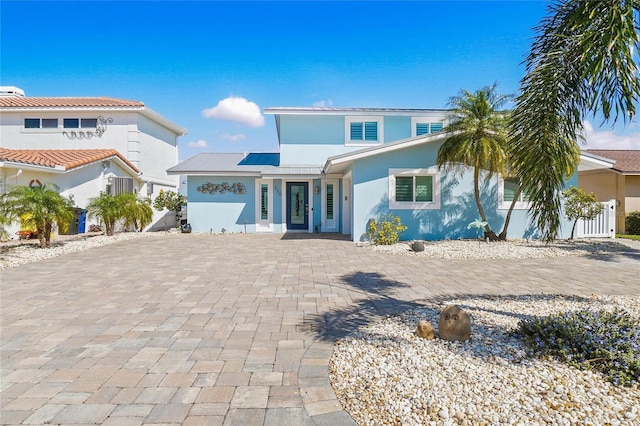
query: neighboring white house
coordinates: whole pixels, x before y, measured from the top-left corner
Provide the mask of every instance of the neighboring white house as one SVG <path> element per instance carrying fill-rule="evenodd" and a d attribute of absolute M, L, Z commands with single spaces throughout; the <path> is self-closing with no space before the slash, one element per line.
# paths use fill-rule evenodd
<path fill-rule="evenodd" d="M 178 138 L 187 133 L 184 129 L 149 108 L 143 102 L 103 97 L 26 97 L 21 89 L 13 87 L 0 87 L 0 192 L 7 192 L 12 185 L 55 184 L 63 195 L 70 197 L 79 210 L 85 208 L 89 199 L 106 190 L 116 193 L 126 191 L 153 198 L 162 190 L 178 191 L 178 177 L 168 175 L 166 170 L 178 162 Z M 155 227 L 163 226 L 163 212 L 154 212 Z"/>

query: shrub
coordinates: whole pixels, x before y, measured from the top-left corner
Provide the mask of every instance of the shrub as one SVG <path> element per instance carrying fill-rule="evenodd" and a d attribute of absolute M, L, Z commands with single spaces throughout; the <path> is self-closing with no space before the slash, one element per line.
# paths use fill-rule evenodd
<path fill-rule="evenodd" d="M 595 311 L 585 310 L 558 314 L 547 317 L 536 317 L 521 321 L 518 328 L 513 334 L 523 339 L 529 356 L 553 357 L 580 369 L 601 371 L 614 385 L 631 386 L 640 382 L 640 323 L 623 310 L 616 309 L 612 312 L 603 310 Z"/>
<path fill-rule="evenodd" d="M 407 228 L 401 221 L 399 217 L 393 217 L 390 213 L 385 216 L 378 221 L 370 218 L 368 229 L 369 237 L 371 241 L 378 245 L 391 245 L 397 243 L 399 240 L 399 234 L 407 229 Z"/>
<path fill-rule="evenodd" d="M 640 211 L 630 212 L 626 217 L 625 222 L 625 232 L 630 235 L 640 235 Z"/>

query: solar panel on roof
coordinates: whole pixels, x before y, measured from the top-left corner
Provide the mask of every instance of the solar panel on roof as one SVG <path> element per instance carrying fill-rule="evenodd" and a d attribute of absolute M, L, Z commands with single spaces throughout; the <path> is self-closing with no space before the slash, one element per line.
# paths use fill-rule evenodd
<path fill-rule="evenodd" d="M 249 153 L 243 160 L 238 163 L 238 165 L 251 166 L 258 166 L 262 165 L 267 166 L 279 166 L 280 153 Z"/>

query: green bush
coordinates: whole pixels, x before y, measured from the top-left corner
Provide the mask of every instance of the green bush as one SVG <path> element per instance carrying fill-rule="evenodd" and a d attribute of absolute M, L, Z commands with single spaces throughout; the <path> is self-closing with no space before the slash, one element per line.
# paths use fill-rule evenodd
<path fill-rule="evenodd" d="M 630 212 L 626 217 L 625 222 L 625 232 L 630 235 L 640 235 L 640 211 Z"/>
<path fill-rule="evenodd" d="M 588 370 L 596 370 L 604 374 L 610 382 L 616 385 L 631 386 L 640 382 L 640 323 L 623 310 L 615 310 L 611 312 L 603 310 L 597 311 L 584 310 L 558 314 L 547 317 L 536 317 L 521 321 L 518 328 L 512 333 L 524 340 L 526 350 L 529 356 L 552 357 L 578 368 Z"/>
<path fill-rule="evenodd" d="M 390 214 L 388 214 L 378 221 L 370 219 L 368 227 L 369 240 L 378 245 L 391 245 L 397 243 L 399 240 L 399 234 L 407 229 L 407 228 L 401 221 L 399 217 L 395 217 Z"/>

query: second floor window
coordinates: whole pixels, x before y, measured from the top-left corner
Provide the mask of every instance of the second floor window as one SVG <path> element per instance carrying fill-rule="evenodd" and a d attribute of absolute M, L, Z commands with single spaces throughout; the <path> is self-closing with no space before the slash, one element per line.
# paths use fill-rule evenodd
<path fill-rule="evenodd" d="M 346 130 L 345 145 L 368 145 L 382 143 L 382 118 L 378 117 L 346 117 Z"/>
<path fill-rule="evenodd" d="M 50 128 L 58 128 L 58 118 L 24 118 L 24 129 Z"/>

